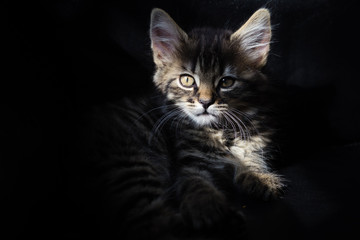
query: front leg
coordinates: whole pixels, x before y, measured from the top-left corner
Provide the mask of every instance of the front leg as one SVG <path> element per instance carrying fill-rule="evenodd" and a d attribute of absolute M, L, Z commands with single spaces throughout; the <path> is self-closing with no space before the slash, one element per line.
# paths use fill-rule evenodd
<path fill-rule="evenodd" d="M 281 176 L 271 171 L 266 160 L 266 152 L 264 152 L 265 145 L 263 139 L 259 138 L 254 138 L 247 141 L 239 141 L 230 149 L 238 162 L 235 177 L 235 182 L 241 185 L 243 189 L 251 195 L 262 198 L 265 200 L 276 199 L 282 196 L 284 187 L 285 187 L 284 180 Z"/>
<path fill-rule="evenodd" d="M 280 176 L 274 173 L 267 171 L 251 170 L 247 170 L 249 171 L 241 172 L 236 176 L 236 180 L 249 194 L 254 196 L 263 198 L 265 200 L 276 199 L 280 198 L 283 194 L 283 190 L 285 186 L 284 181 Z"/>

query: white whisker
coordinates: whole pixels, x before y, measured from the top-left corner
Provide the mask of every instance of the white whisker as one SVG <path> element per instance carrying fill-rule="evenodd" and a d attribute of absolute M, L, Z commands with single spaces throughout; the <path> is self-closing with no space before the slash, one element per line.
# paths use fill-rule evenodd
<path fill-rule="evenodd" d="M 259 133 L 256 127 L 253 123 L 253 120 L 245 113 L 237 109 L 233 108 L 231 108 L 230 111 L 234 111 L 233 112 L 238 114 L 245 118 L 247 122 L 251 125 L 251 129 L 255 131 L 258 135 Z"/>
<path fill-rule="evenodd" d="M 149 113 L 153 112 L 157 110 L 161 110 L 165 109 L 169 106 L 172 106 L 170 105 L 164 105 L 166 106 L 162 106 L 156 107 L 144 113 L 137 118 L 137 122 L 138 121 L 149 114 Z"/>
<path fill-rule="evenodd" d="M 234 112 L 230 111 L 229 110 L 229 114 L 233 116 L 237 121 L 238 119 L 239 125 L 242 125 L 244 129 L 243 128 L 244 136 L 244 140 L 249 140 L 250 138 L 250 132 L 245 123 L 237 116 L 236 115 Z"/>
<path fill-rule="evenodd" d="M 222 115 L 226 118 L 227 122 L 229 122 L 233 129 L 234 133 L 234 137 L 237 138 L 237 131 L 232 119 L 232 117 L 231 119 L 226 111 L 224 111 L 223 114 L 225 115 Z"/>
<path fill-rule="evenodd" d="M 176 122 L 175 131 L 175 135 L 176 137 L 180 136 L 179 133 L 180 131 L 181 133 L 181 127 L 183 126 L 182 122 L 187 118 L 186 114 L 185 114 L 180 110 L 179 109 L 180 113 L 177 117 L 173 119 L 171 127 L 172 125 L 173 127 L 174 122 Z"/>
<path fill-rule="evenodd" d="M 246 140 L 246 132 L 241 125 L 242 121 L 233 114 L 231 113 L 233 112 L 228 111 L 227 114 L 234 122 L 237 126 L 239 129 L 241 138 L 244 140 Z M 243 123 L 243 125 L 245 128 L 246 130 L 246 127 Z"/>
<path fill-rule="evenodd" d="M 153 126 L 152 135 L 149 140 L 149 144 L 152 140 L 154 136 L 155 138 L 161 131 L 163 127 L 166 123 L 167 122 L 174 117 L 178 115 L 177 114 L 181 111 L 179 109 L 175 108 L 166 113 L 160 118 L 157 121 Z"/>

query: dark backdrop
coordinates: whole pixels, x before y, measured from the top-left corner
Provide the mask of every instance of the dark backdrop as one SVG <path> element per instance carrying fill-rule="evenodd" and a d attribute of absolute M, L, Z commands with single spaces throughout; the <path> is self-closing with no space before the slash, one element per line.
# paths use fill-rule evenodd
<path fill-rule="evenodd" d="M 358 172 L 360 156 L 360 97 L 359 92 L 357 31 L 359 22 L 356 1 L 331 1 L 327 0 L 297 1 L 278 0 L 268 1 L 255 0 L 213 1 L 209 0 L 139 1 L 54 0 L 50 1 L 4 1 L 1 8 L 2 43 L 1 48 L 2 68 L 0 86 L 1 108 L 0 112 L 1 164 L 1 197 L 6 200 L 1 215 L 6 221 L 4 228 L 13 238 L 68 239 L 96 236 L 96 225 L 89 206 L 78 201 L 71 187 L 74 183 L 69 180 L 72 164 L 70 141 L 76 128 L 73 121 L 78 113 L 89 106 L 119 99 L 124 96 L 142 95 L 152 89 L 151 77 L 153 70 L 148 33 L 150 11 L 154 7 L 164 8 L 186 30 L 198 26 L 225 27 L 236 30 L 257 8 L 266 7 L 272 12 L 273 40 L 268 64 L 264 70 L 273 82 L 283 90 L 287 104 L 284 113 L 286 147 L 282 149 L 284 163 L 280 170 L 290 181 L 290 187 L 284 199 L 273 203 L 242 200 L 249 222 L 250 238 L 255 239 L 262 237 L 285 239 L 305 239 L 353 234 L 360 223 L 358 202 L 359 179 Z"/>

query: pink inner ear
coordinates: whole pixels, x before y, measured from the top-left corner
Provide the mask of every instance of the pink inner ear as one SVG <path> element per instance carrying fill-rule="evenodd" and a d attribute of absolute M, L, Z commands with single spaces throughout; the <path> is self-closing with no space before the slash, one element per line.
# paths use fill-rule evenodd
<path fill-rule="evenodd" d="M 171 39 L 172 37 L 171 33 L 165 29 L 164 28 L 156 27 L 152 29 L 153 35 L 161 39 Z"/>
<path fill-rule="evenodd" d="M 271 31 L 265 29 L 257 31 L 251 32 L 250 33 L 250 34 L 244 36 L 242 40 L 242 46 L 243 48 L 247 53 L 249 57 L 253 63 L 254 64 L 259 67 L 263 66 L 266 62 L 268 53 L 270 48 Z"/>
<path fill-rule="evenodd" d="M 154 28 L 152 31 L 153 48 L 156 48 L 153 50 L 157 50 L 160 51 L 163 55 L 171 54 L 173 53 L 175 49 L 174 42 L 175 39 L 174 38 L 169 32 L 161 28 Z"/>
<path fill-rule="evenodd" d="M 269 50 L 269 48 L 270 40 L 271 36 L 269 31 L 265 31 L 262 35 L 261 39 L 258 44 L 260 45 L 254 49 L 256 50 L 254 51 L 258 52 L 260 58 L 261 57 L 266 56 Z"/>
<path fill-rule="evenodd" d="M 152 12 L 151 25 L 150 35 L 152 43 L 152 47 L 154 55 L 154 59 L 156 64 L 163 64 L 172 60 L 173 56 L 176 52 L 180 44 L 180 42 L 186 35 L 176 24 L 164 11 L 157 9 Z"/>

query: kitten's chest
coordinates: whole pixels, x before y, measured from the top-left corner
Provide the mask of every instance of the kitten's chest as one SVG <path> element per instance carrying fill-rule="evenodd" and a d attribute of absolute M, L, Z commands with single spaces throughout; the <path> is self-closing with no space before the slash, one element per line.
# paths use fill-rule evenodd
<path fill-rule="evenodd" d="M 229 151 L 229 139 L 226 138 L 226 134 L 221 130 L 219 130 L 208 128 L 205 128 L 201 129 L 189 129 L 186 131 L 184 131 L 184 134 L 181 139 L 187 145 L 195 147 L 197 146 L 200 149 L 209 149 L 221 151 L 225 152 Z"/>
<path fill-rule="evenodd" d="M 208 157 L 216 158 L 221 161 L 221 160 L 225 160 L 222 162 L 230 162 L 237 163 L 242 161 L 248 157 L 256 153 L 262 152 L 264 148 L 267 144 L 268 140 L 267 138 L 260 135 L 250 137 L 246 139 L 239 137 L 235 137 L 222 129 L 218 130 L 218 129 L 205 128 L 203 129 L 190 129 L 184 132 L 185 134 L 183 138 L 179 142 L 183 143 L 181 147 L 184 147 L 188 149 L 192 149 L 203 152 Z"/>

